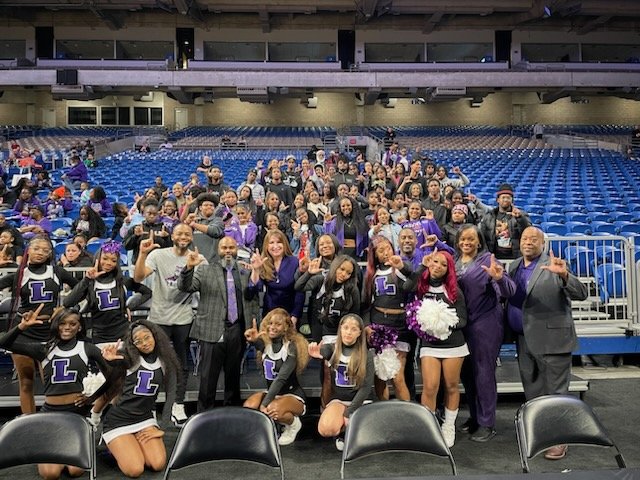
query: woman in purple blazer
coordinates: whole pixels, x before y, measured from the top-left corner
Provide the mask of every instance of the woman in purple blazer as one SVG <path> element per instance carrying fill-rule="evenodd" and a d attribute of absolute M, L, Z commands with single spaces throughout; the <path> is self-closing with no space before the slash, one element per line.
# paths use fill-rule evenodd
<path fill-rule="evenodd" d="M 464 333 L 470 350 L 470 354 L 463 365 L 462 378 L 470 411 L 470 418 L 459 428 L 464 432 L 471 432 L 471 441 L 486 442 L 495 436 L 495 422 L 497 401 L 496 364 L 503 338 L 503 308 L 501 300 L 512 296 L 515 292 L 515 284 L 505 271 L 504 266 L 495 260 L 495 256 L 486 250 L 481 231 L 474 225 L 466 225 L 459 230 L 456 239 L 456 270 L 459 285 L 464 294 L 468 313 L 468 318 Z"/>

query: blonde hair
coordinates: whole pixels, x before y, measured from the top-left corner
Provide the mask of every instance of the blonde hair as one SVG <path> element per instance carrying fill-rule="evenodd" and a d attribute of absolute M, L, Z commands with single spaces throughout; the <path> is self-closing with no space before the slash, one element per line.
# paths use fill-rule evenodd
<path fill-rule="evenodd" d="M 268 313 L 262 320 L 260 324 L 260 330 L 259 337 L 266 346 L 272 343 L 268 333 L 269 325 L 276 319 L 282 320 L 285 326 L 283 338 L 283 342 L 291 342 L 295 345 L 296 351 L 296 374 L 300 375 L 305 368 L 309 360 L 308 349 L 308 342 L 302 335 L 297 332 L 289 314 L 284 308 L 276 308 Z"/>

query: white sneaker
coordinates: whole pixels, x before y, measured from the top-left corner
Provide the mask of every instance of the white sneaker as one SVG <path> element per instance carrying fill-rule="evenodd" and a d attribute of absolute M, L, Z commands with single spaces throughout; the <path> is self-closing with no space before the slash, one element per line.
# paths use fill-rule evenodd
<path fill-rule="evenodd" d="M 293 422 L 289 425 L 285 425 L 281 434 L 278 440 L 279 445 L 283 446 L 288 445 L 294 442 L 298 433 L 302 426 L 300 419 L 295 415 Z"/>
<path fill-rule="evenodd" d="M 335 442 L 336 449 L 341 452 L 344 450 L 344 438 L 342 437 L 336 437 Z"/>
<path fill-rule="evenodd" d="M 171 415 L 171 419 L 173 423 L 177 426 L 182 426 L 186 422 L 188 418 L 185 412 L 184 404 L 174 403 L 172 407 Z"/>
<path fill-rule="evenodd" d="M 450 449 L 455 443 L 455 424 L 451 422 L 446 422 L 441 425 L 441 430 L 446 444 Z"/>

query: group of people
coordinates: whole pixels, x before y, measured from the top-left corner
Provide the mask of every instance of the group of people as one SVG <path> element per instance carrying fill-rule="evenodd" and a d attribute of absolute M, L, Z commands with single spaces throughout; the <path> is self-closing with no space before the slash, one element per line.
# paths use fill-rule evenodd
<path fill-rule="evenodd" d="M 125 228 L 124 247 L 132 252 L 134 265 L 131 276 L 124 275 L 119 264 L 120 242 L 105 242 L 83 277 L 78 278 L 52 262 L 53 247 L 47 236 L 37 232 L 24 252 L 18 270 L 0 277 L 0 288 L 14 289 L 13 328 L 0 339 L 0 346 L 11 349 L 18 374 L 22 411 L 35 412 L 33 397 L 34 359 L 45 365 L 45 409 L 76 411 L 103 425 L 103 437 L 125 475 L 138 477 L 146 467 L 159 471 L 167 460 L 153 405 L 161 383 L 170 389 L 171 418 L 179 425 L 187 420 L 184 404 L 190 338 L 199 343 L 199 373 L 198 412 L 214 407 L 219 374 L 224 371 L 224 405 L 240 404 L 240 368 L 247 341 L 256 346 L 266 384 L 265 390 L 251 395 L 243 405 L 263 411 L 281 425 L 280 445 L 294 443 L 307 403 L 299 378 L 311 357 L 319 360 L 322 412 L 317 429 L 322 436 L 335 438 L 338 449 L 350 415 L 367 401 L 388 399 L 390 381 L 399 400 L 415 399 L 414 361 L 418 355 L 423 382 L 420 403 L 434 411 L 438 408 L 438 391 L 444 391 L 442 432 L 449 447 L 455 444 L 456 431 L 468 433 L 472 441 L 487 442 L 496 434 L 496 362 L 506 327 L 516 334 L 521 378 L 527 398 L 568 392 L 571 353 L 576 341 L 569 300 L 587 298 L 586 288 L 552 252 L 544 253 L 544 236 L 513 203 L 514 192 L 509 184 L 499 185 L 494 209 L 460 190 L 471 182 L 457 167 L 451 170 L 460 178 L 450 178 L 446 168 L 412 156 L 392 142 L 381 164 L 338 157 L 334 163 L 319 149 L 314 158 L 273 160 L 266 169 L 260 161 L 235 191 L 224 182 L 222 169 L 205 156 L 197 169 L 208 181 L 201 186 L 198 177 L 169 190 L 160 179 L 135 204 L 142 217 L 140 223 Z M 82 395 L 82 381 L 92 362 L 107 377 L 103 387 L 90 395 Z M 464 383 L 470 417 L 456 424 L 460 399 L 458 381 Z M 72 309 L 84 299 L 91 322 L 91 337 L 84 340 L 83 316 Z M 144 303 L 150 306 L 147 320 L 131 321 L 131 310 Z M 42 477 L 57 478 L 65 466 L 40 466 Z M 157 214 L 172 202 L 176 208 L 171 223 Z M 563 458 L 567 447 L 558 446 L 547 452 L 547 458 Z M 59 296 L 65 284 L 72 288 L 68 296 Z"/>

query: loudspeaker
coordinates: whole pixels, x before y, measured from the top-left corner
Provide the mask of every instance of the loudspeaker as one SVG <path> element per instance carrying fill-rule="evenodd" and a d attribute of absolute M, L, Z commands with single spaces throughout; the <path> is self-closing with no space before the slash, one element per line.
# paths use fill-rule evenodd
<path fill-rule="evenodd" d="M 60 69 L 56 71 L 56 83 L 60 85 L 78 85 L 78 71 L 74 69 Z"/>
<path fill-rule="evenodd" d="M 512 31 L 508 30 L 509 31 L 495 31 L 495 44 L 496 62 L 510 62 L 510 56 L 512 37 Z"/>
<path fill-rule="evenodd" d="M 54 27 L 35 27 L 36 58 L 49 59 L 54 59 Z"/>
<path fill-rule="evenodd" d="M 350 66 L 355 63 L 355 30 L 338 30 L 338 58 L 341 63 L 341 68 L 344 70 L 348 70 Z"/>

